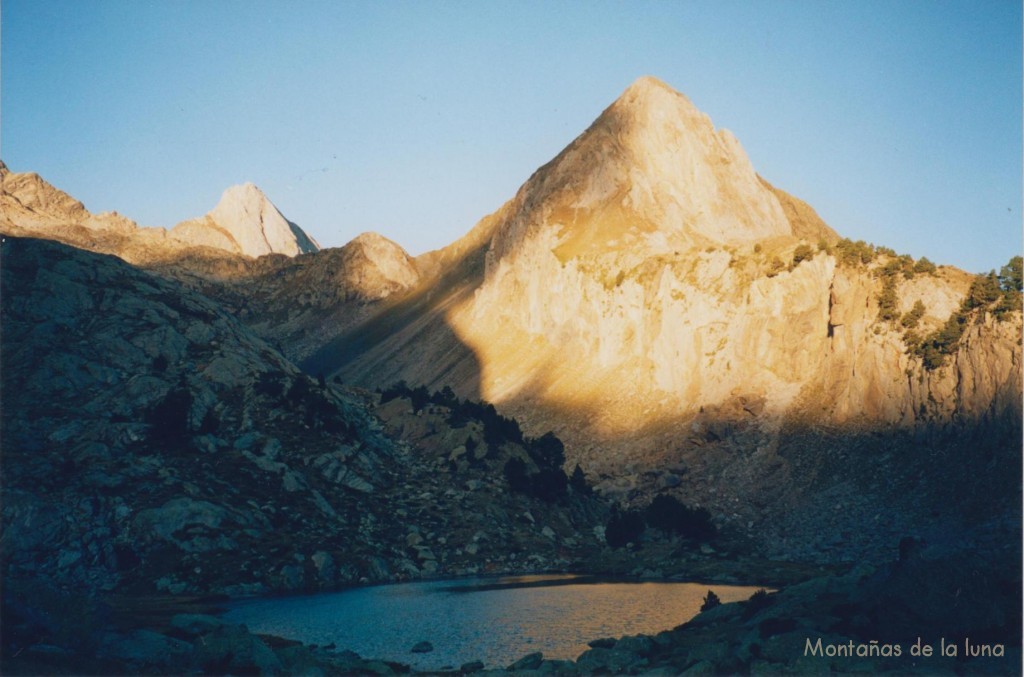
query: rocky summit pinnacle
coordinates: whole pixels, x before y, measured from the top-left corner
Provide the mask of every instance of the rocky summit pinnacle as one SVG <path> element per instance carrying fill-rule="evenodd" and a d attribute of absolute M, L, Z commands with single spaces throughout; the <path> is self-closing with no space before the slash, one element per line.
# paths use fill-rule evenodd
<path fill-rule="evenodd" d="M 210 246 L 255 257 L 273 253 L 280 253 L 290 256 L 318 251 L 319 245 L 295 224 L 287 220 L 259 188 L 250 183 L 227 188 L 214 210 L 203 217 L 178 224 L 171 232 L 172 237 L 194 244 Z"/>
<path fill-rule="evenodd" d="M 749 242 L 793 234 L 793 228 L 779 199 L 758 177 L 737 139 L 727 130 L 715 128 L 709 117 L 697 109 L 686 97 L 654 78 L 644 76 L 632 84 L 578 137 L 552 161 L 534 174 L 510 205 L 510 215 L 496 232 L 492 249 L 496 260 L 515 253 L 536 238 L 553 243 L 561 259 L 605 253 L 610 246 L 675 251 Z"/>

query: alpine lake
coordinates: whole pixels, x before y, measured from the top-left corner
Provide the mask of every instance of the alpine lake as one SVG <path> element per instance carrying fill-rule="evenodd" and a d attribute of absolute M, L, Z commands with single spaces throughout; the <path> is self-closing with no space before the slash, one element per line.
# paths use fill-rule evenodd
<path fill-rule="evenodd" d="M 251 632 L 289 638 L 310 645 L 354 651 L 363 657 L 404 663 L 417 670 L 457 669 L 470 661 L 480 661 L 488 668 L 503 668 L 530 653 L 541 652 L 546 659 L 575 659 L 589 648 L 588 642 L 601 638 L 656 633 L 679 626 L 697 614 L 709 589 L 714 591 L 723 603 L 748 599 L 757 587 L 681 582 L 629 582 L 571 575 L 536 575 L 493 578 L 473 578 L 375 586 L 311 595 L 240 600 L 231 603 L 222 617 L 229 622 L 245 624 Z"/>

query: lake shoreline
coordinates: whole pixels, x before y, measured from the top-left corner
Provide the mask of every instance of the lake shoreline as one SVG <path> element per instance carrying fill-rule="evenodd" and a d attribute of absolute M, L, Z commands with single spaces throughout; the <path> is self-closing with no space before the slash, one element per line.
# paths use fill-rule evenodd
<path fill-rule="evenodd" d="M 436 670 L 478 660 L 490 666 L 508 666 L 526 653 L 542 651 L 548 659 L 573 660 L 587 650 L 592 640 L 626 635 L 653 634 L 670 629 L 698 614 L 712 587 L 723 602 L 743 600 L 762 589 L 757 586 L 715 585 L 669 581 L 647 581 L 564 575 L 539 575 L 445 580 L 381 586 L 311 596 L 242 600 L 231 603 L 221 620 L 243 625 L 256 634 L 285 635 L 309 645 L 332 645 L 366 656 L 410 664 L 416 670 Z"/>
<path fill-rule="evenodd" d="M 923 669 L 929 673 L 987 672 L 991 674 L 1019 674 L 1021 666 L 1020 637 L 1020 581 L 1011 575 L 1020 551 L 1011 546 L 998 553 L 919 553 L 882 565 L 863 564 L 781 586 L 778 592 L 764 596 L 759 606 L 745 603 L 722 604 L 669 631 L 622 638 L 591 638 L 591 648 L 572 661 L 557 661 L 529 652 L 508 666 L 519 670 L 544 670 L 557 674 L 630 673 L 664 668 L 675 675 L 686 670 L 729 672 L 786 671 L 809 673 L 858 671 L 899 672 Z M 215 617 L 224 605 L 254 597 L 216 595 L 188 596 L 125 596 L 104 598 L 108 631 L 94 645 L 31 646 L 17 655 L 4 655 L 2 674 L 178 674 L 190 666 L 220 674 L 252 670 L 264 673 L 304 674 L 318 670 L 326 674 L 417 672 L 406 663 L 360 657 L 345 648 L 303 644 L 291 638 L 254 633 Z M 873 658 L 804 656 L 804 642 L 818 638 L 835 646 L 872 637 L 909 648 L 916 633 L 937 644 L 941 641 L 1004 646 L 1004 656 L 939 661 L 936 657 L 926 664 L 910 656 Z M 942 589 L 962 590 L 959 611 L 947 604 Z M 446 672 L 463 673 L 485 667 L 472 661 Z M 263 599 L 285 599 L 294 595 L 263 595 Z M 700 580 L 712 589 L 723 582 Z M 432 582 L 466 580 L 449 576 Z M 69 622 L 81 622 L 81 618 L 68 614 Z"/>
<path fill-rule="evenodd" d="M 32 605 L 41 607 L 44 615 L 48 606 L 60 609 L 88 607 L 82 614 L 90 620 L 78 623 L 72 614 L 61 620 L 80 627 L 68 629 L 69 636 L 65 646 L 41 645 L 36 649 L 32 644 L 16 654 L 3 655 L 4 674 L 75 674 L 85 666 L 98 673 L 131 673 L 131 666 L 144 667 L 144 672 L 162 672 L 158 660 L 162 655 L 174 655 L 158 638 L 189 643 L 196 640 L 171 622 L 180 617 L 206 617 L 214 620 L 234 602 L 261 599 L 283 599 L 392 585 L 391 580 L 339 586 L 335 590 L 301 592 L 282 590 L 253 595 L 201 594 L 178 595 L 125 593 L 88 597 L 80 594 L 58 595 L 61 601 L 39 604 L 28 595 Z M 755 570 L 761 573 L 752 585 L 778 587 L 777 581 L 805 580 L 822 567 L 778 562 L 763 567 L 753 563 L 706 557 L 690 568 L 693 578 L 681 570 L 657 577 L 621 573 L 623 566 L 585 568 L 572 571 L 514 570 L 487 575 L 486 578 L 533 576 L 576 576 L 587 582 L 637 582 L 692 583 L 704 585 L 738 585 L 738 575 Z M 470 571 L 453 575 L 424 576 L 419 582 L 459 582 L 482 577 Z M 254 640 L 279 647 L 303 646 L 291 637 L 262 636 L 246 631 Z M 619 554 L 621 559 L 638 568 L 638 563 L 651 559 L 652 550 Z M 100 636 L 95 639 L 82 639 L 87 623 L 95 623 L 102 618 Z M 7 581 L 7 592 L 18 593 L 18 581 Z"/>

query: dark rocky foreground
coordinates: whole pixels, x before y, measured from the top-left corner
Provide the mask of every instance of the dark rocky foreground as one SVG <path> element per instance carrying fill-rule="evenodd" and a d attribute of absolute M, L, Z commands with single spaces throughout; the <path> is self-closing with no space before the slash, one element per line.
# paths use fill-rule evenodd
<path fill-rule="evenodd" d="M 771 594 L 759 593 L 746 602 L 718 605 L 677 628 L 654 635 L 598 639 L 575 661 L 546 661 L 540 653 L 529 654 L 509 666 L 485 666 L 476 660 L 450 669 L 454 673 L 510 671 L 533 674 L 858 674 L 880 672 L 924 674 L 1019 674 L 1021 670 L 1021 582 L 1015 571 L 1015 544 L 989 560 L 970 553 L 938 555 L 916 542 L 905 542 L 900 561 L 878 567 L 863 565 L 845 573 L 815 578 Z M 49 613 L 8 602 L 5 613 L 4 674 L 399 674 L 411 672 L 407 665 L 361 657 L 341 647 L 304 646 L 283 638 L 253 635 L 243 626 L 227 624 L 208 613 L 216 607 L 212 600 L 131 600 L 67 607 L 68 599 L 53 599 Z M 13 633 L 23 638 L 34 634 L 40 641 L 28 646 L 13 646 L 6 641 Z M 932 656 L 912 655 L 915 645 L 932 647 Z M 940 655 L 941 645 L 956 645 L 957 656 Z M 110 629 L 92 632 L 100 615 Z M 426 643 L 410 650 L 430 650 Z"/>
<path fill-rule="evenodd" d="M 488 442 L 478 419 L 449 424 L 450 411 L 413 409 L 407 400 L 392 402 L 384 420 L 374 411 L 375 395 L 321 382 L 306 375 L 208 299 L 114 259 L 47 242 L 6 237 L 3 246 L 3 570 L 6 582 L 32 587 L 36 582 L 91 593 L 238 595 L 327 590 L 346 585 L 481 573 L 568 569 L 604 546 L 594 528 L 606 522 L 608 506 L 595 497 L 565 490 L 554 502 L 510 490 L 501 469 L 511 456 L 529 458 L 523 442 L 492 436 Z"/>

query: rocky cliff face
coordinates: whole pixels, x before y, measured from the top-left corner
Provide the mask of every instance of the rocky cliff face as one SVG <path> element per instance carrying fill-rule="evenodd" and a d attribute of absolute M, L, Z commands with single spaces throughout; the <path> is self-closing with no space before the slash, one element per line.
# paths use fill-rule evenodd
<path fill-rule="evenodd" d="M 808 206 L 758 178 L 733 136 L 718 130 L 682 96 L 652 78 L 641 78 L 581 136 L 526 183 L 515 198 L 462 243 L 456 244 L 472 294 L 436 314 L 481 365 L 478 384 L 451 383 L 464 390 L 477 386 L 483 397 L 548 424 L 541 410 L 587 412 L 562 425 L 570 438 L 596 440 L 645 428 L 660 420 L 679 420 L 742 398 L 763 402 L 758 414 L 773 418 L 799 413 L 838 424 L 857 422 L 870 426 L 911 425 L 932 416 L 982 415 L 986 403 L 1020 390 L 1019 322 L 985 325 L 964 349 L 987 354 L 957 357 L 948 368 L 928 373 L 908 352 L 899 327 L 878 321 L 883 267 L 894 257 L 885 255 L 868 265 L 841 265 L 830 247 L 838 238 Z M 923 328 L 937 328 L 958 308 L 971 277 L 946 266 L 933 273 L 899 279 L 896 290 L 902 315 L 920 300 L 924 305 Z M 389 367 L 376 357 L 388 351 L 381 347 L 341 371 L 357 381 L 366 373 L 379 383 L 412 370 L 418 381 L 441 384 L 443 377 L 423 370 L 423 354 Z M 963 368 L 987 370 L 987 376 L 962 374 Z M 803 243 L 811 247 L 794 263 L 795 251 Z M 447 251 L 425 257 L 423 268 Z M 329 364 L 329 349 L 317 357 Z M 435 283 L 435 297 L 446 287 Z"/>
<path fill-rule="evenodd" d="M 645 77 L 633 85 L 557 158 L 537 171 L 510 202 L 452 248 L 423 258 L 424 270 L 435 258 L 452 260 L 417 299 L 324 348 L 305 363 L 353 382 L 382 385 L 402 379 L 479 395 L 526 422 L 532 434 L 552 428 L 569 443 L 571 460 L 608 479 L 603 489 L 621 497 L 649 494 L 661 481 L 678 482 L 657 470 L 677 465 L 691 470 L 685 490 L 728 520 L 756 532 L 767 516 L 766 510 L 735 508 L 763 490 L 766 480 L 748 476 L 745 468 L 770 468 L 795 431 L 821 428 L 825 445 L 862 434 L 900 435 L 998 419 L 1019 427 L 1021 400 L 1021 315 L 999 323 L 986 313 L 975 314 L 959 348 L 940 369 L 930 370 L 911 351 L 901 325 L 879 319 L 880 302 L 895 255 L 885 252 L 868 263 L 846 260 L 831 248 L 838 238 L 808 206 L 757 177 L 737 141 L 661 83 Z M 923 302 L 922 331 L 938 328 L 958 309 L 972 277 L 946 266 L 935 271 L 897 276 L 893 282 L 900 315 Z M 814 470 L 800 495 L 790 492 L 771 501 L 773 507 L 807 505 L 807 495 L 824 493 L 838 481 Z M 717 457 L 709 448 L 758 450 L 761 459 L 698 460 Z M 1020 444 L 1010 442 L 999 463 L 1011 472 Z M 862 478 L 855 455 L 848 458 L 848 471 Z M 949 490 L 955 469 L 936 484 Z M 917 454 L 884 466 L 899 475 L 897 467 Z M 737 484 L 723 489 L 723 474 Z"/>
<path fill-rule="evenodd" d="M 306 585 L 304 567 L 289 554 L 275 555 L 272 549 L 309 529 L 337 536 L 347 508 L 356 511 L 370 470 L 382 469 L 374 483 L 383 484 L 395 450 L 360 408 L 332 394 L 312 392 L 306 378 L 278 353 L 205 298 L 117 261 L 59 245 L 7 236 L 3 244 L 4 405 L 3 409 L 5 574 L 15 579 L 43 577 L 92 589 L 129 588 L 170 591 L 226 588 L 235 584 L 278 587 L 289 574 Z M 339 484 L 305 468 L 294 453 L 299 448 L 347 471 Z M 250 559 L 246 571 L 239 571 L 237 559 Z M 283 398 L 298 387 L 293 403 Z"/>

